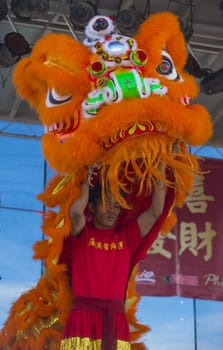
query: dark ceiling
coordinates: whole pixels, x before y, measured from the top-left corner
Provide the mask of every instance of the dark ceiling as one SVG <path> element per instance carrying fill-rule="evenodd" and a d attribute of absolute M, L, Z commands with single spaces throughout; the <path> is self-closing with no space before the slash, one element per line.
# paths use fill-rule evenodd
<path fill-rule="evenodd" d="M 150 13 L 154 13 L 168 10 L 179 15 L 183 22 L 181 23 L 188 23 L 192 20 L 193 33 L 188 40 L 188 50 L 198 62 L 200 67 L 214 73 L 217 72 L 223 68 L 223 1 L 215 0 L 178 0 L 174 1 L 156 0 L 147 1 L 143 0 L 127 0 L 120 3 L 127 8 L 134 6 L 143 16 L 145 8 L 147 9 L 146 16 Z M 0 21 L 0 46 L 4 41 L 5 35 L 10 32 L 17 32 L 23 35 L 31 47 L 43 34 L 50 32 L 62 32 L 67 33 L 81 41 L 83 40 L 83 31 L 77 28 L 72 24 L 70 16 L 70 1 L 63 0 L 59 1 L 55 0 L 50 0 L 48 10 L 35 18 L 29 19 L 18 19 L 12 11 L 9 0 L 8 5 L 8 12 L 6 17 Z M 14 67 L 0 68 L 0 120 L 7 120 L 9 123 L 18 122 L 29 124 L 39 123 L 36 113 L 30 108 L 26 102 L 17 97 L 11 79 Z M 206 91 L 199 94 L 198 102 L 206 106 L 212 117 L 214 128 L 214 135 L 208 143 L 215 146 L 223 146 L 223 92 L 208 94 Z M 97 6 L 100 14 L 117 16 L 120 0 L 100 0 L 91 3 Z M 0 131 L 0 135 L 6 135 L 8 130 Z M 220 82 L 222 91 L 223 73 Z M 199 76 L 198 82 L 200 85 L 202 80 Z"/>

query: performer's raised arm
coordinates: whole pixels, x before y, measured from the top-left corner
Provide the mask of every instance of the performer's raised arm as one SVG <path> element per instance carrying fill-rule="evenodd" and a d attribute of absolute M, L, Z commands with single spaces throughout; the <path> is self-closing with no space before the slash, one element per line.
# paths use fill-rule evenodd
<path fill-rule="evenodd" d="M 80 195 L 77 199 L 72 205 L 70 209 L 70 216 L 72 228 L 72 232 L 71 232 L 73 235 L 77 235 L 81 232 L 84 227 L 86 223 L 86 219 L 84 213 L 86 207 L 88 202 L 89 196 L 89 184 L 88 179 L 81 184 Z"/>
<path fill-rule="evenodd" d="M 158 179 L 154 185 L 152 196 L 151 206 L 145 211 L 140 214 L 137 219 L 139 227 L 141 232 L 141 236 L 144 237 L 150 230 L 154 224 L 161 215 L 163 211 L 166 195 L 166 186 L 159 180 Z"/>

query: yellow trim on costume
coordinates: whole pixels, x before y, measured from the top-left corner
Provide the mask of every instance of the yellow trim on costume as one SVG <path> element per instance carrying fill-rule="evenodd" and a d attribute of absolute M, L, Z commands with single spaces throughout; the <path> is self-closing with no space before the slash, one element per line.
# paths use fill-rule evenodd
<path fill-rule="evenodd" d="M 72 75 L 75 75 L 76 72 L 75 71 L 73 72 L 69 69 L 63 65 L 59 63 L 53 61 L 53 59 L 50 59 L 50 58 L 44 62 L 42 63 L 45 65 L 51 68 L 56 68 L 62 71 L 64 71 Z"/>
<path fill-rule="evenodd" d="M 52 192 L 53 195 L 56 194 L 63 189 L 66 185 L 72 178 L 73 175 L 72 174 L 68 174 L 64 176 L 61 180 L 56 186 Z"/>
<path fill-rule="evenodd" d="M 73 350 L 71 349 L 80 350 L 100 350 L 101 348 L 101 339 L 94 340 L 90 338 L 84 337 L 86 338 L 77 337 L 73 337 L 71 338 L 63 339 L 60 346 L 60 350 Z M 117 340 L 117 345 L 116 349 L 119 350 L 130 350 L 131 346 L 130 342 L 119 340 Z"/>

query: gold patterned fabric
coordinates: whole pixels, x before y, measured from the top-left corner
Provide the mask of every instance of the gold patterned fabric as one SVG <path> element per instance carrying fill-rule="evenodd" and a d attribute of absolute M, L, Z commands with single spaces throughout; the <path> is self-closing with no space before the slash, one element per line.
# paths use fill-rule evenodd
<path fill-rule="evenodd" d="M 101 343 L 102 343 L 101 339 L 94 340 L 90 338 L 84 337 L 86 338 L 76 337 L 70 337 L 72 338 L 63 339 L 61 342 L 60 350 L 101 350 Z M 131 347 L 130 342 L 119 340 L 117 340 L 117 345 L 115 350 L 130 350 Z"/>

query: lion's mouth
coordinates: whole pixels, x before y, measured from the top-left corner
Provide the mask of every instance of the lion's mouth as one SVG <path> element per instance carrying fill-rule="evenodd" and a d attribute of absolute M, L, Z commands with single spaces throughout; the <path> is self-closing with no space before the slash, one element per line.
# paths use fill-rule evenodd
<path fill-rule="evenodd" d="M 120 129 L 116 135 L 113 135 L 105 139 L 100 140 L 98 143 L 101 149 L 107 151 L 114 147 L 117 144 L 126 140 L 130 138 L 137 137 L 144 135 L 155 135 L 153 134 L 166 135 L 167 133 L 167 126 L 158 121 L 150 121 L 142 120 L 144 121 L 133 122 L 127 125 L 126 125 L 125 129 Z M 75 113 L 77 114 L 73 115 L 68 119 L 64 121 L 57 122 L 49 126 L 44 127 L 45 134 L 51 134 L 58 138 L 59 142 L 63 143 L 65 141 L 69 138 L 73 137 L 76 130 L 79 127 L 81 118 L 80 113 Z M 180 103 L 186 106 L 190 105 L 190 100 L 188 96 L 182 96 L 180 99 Z"/>
<path fill-rule="evenodd" d="M 52 134 L 58 138 L 60 142 L 62 142 L 66 139 L 72 137 L 72 136 L 75 131 L 79 126 L 80 122 L 80 113 L 77 113 L 74 117 L 73 114 L 70 118 L 65 121 L 58 122 L 53 124 L 49 126 L 44 126 L 44 130 L 45 134 Z"/>
<path fill-rule="evenodd" d="M 118 133 L 114 136 L 111 136 L 106 139 L 103 139 L 99 141 L 99 145 L 102 150 L 107 151 L 109 150 L 119 143 L 124 141 L 130 138 L 137 137 L 145 135 L 166 135 L 167 133 L 167 127 L 159 122 L 160 121 L 147 121 L 143 120 L 145 121 L 135 122 L 131 123 L 127 125 L 125 129 L 120 129 Z"/>
<path fill-rule="evenodd" d="M 180 99 L 180 103 L 186 106 L 189 106 L 190 104 L 190 97 L 188 96 L 181 96 Z"/>
<path fill-rule="evenodd" d="M 120 129 L 116 134 L 103 139 L 98 142 L 100 147 L 103 151 L 107 151 L 111 149 L 119 143 L 131 138 L 146 135 L 161 135 L 159 136 L 167 135 L 168 129 L 166 123 L 156 120 L 140 120 L 142 121 L 137 121 L 127 124 L 125 128 Z M 179 100 L 180 104 L 184 105 L 186 107 L 190 105 L 190 96 L 181 96 Z"/>

